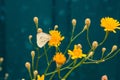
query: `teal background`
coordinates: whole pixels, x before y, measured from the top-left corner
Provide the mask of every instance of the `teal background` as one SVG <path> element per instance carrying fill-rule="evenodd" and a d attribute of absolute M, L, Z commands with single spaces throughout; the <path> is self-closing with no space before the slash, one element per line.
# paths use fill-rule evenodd
<path fill-rule="evenodd" d="M 3 77 L 4 77 L 4 73 L 9 73 L 9 75 L 8 80 L 21 80 L 23 76 L 26 80 L 30 80 L 29 79 L 28 73 L 24 65 L 26 61 L 31 61 L 30 54 L 31 50 L 33 50 L 33 47 L 29 44 L 28 37 L 31 33 L 34 37 L 32 38 L 35 39 L 36 32 L 35 31 L 35 26 L 33 20 L 33 16 L 38 16 L 39 20 L 39 26 L 44 30 L 42 31 L 47 32 L 51 29 L 53 29 L 55 24 L 59 25 L 59 29 L 64 37 L 65 35 L 65 40 L 63 41 L 62 50 L 64 50 L 68 42 L 71 32 L 71 27 L 72 29 L 71 22 L 72 18 L 76 18 L 77 20 L 77 25 L 76 30 L 75 30 L 77 34 L 83 27 L 85 18 L 89 17 L 91 20 L 90 36 L 90 40 L 91 42 L 95 40 L 99 42 L 103 39 L 104 35 L 104 31 L 103 30 L 100 26 L 100 19 L 103 17 L 109 16 L 114 18 L 120 21 L 120 0 L 0 0 L 0 56 L 3 56 L 5 59 L 3 65 L 3 70 L 4 71 L 0 72 L 0 77 L 2 77 L 0 80 L 4 80 Z M 120 54 L 119 54 L 113 59 L 112 59 L 103 63 L 95 65 L 84 65 L 77 69 L 69 76 L 68 80 L 100 80 L 101 76 L 105 74 L 108 75 L 109 80 L 120 80 Z M 120 33 L 117 29 L 117 34 L 110 33 L 110 34 L 107 41 L 103 46 L 105 46 L 109 52 L 113 44 L 117 44 L 119 48 L 120 46 L 120 40 L 119 42 L 120 37 Z M 80 43 L 83 45 L 83 51 L 86 52 L 89 48 L 86 42 L 85 34 L 84 33 L 81 37 L 77 38 L 76 42 L 74 42 L 75 44 Z M 39 72 L 41 75 L 42 73 L 45 68 L 44 66 L 45 62 L 46 61 L 42 60 L 39 62 L 44 62 L 40 65 Z M 99 49 L 96 55 L 97 59 L 99 55 L 100 57 Z M 55 67 L 51 67 L 52 70 Z M 72 50 L 73 46 L 71 46 Z M 52 80 L 56 80 L 58 79 L 54 79 Z M 48 80 L 47 77 L 46 80 Z"/>

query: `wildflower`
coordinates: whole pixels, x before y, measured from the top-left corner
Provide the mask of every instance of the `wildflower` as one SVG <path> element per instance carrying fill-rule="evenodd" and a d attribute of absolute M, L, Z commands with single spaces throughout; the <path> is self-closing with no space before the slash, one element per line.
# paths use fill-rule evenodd
<path fill-rule="evenodd" d="M 74 45 L 74 47 L 73 51 L 69 50 L 68 51 L 69 56 L 70 55 L 72 59 L 82 58 L 83 57 L 87 57 L 85 56 L 87 55 L 82 53 L 82 49 L 77 45 Z"/>
<path fill-rule="evenodd" d="M 43 76 L 38 75 L 37 78 L 37 80 L 44 80 L 44 77 L 46 76 L 42 75 Z"/>
<path fill-rule="evenodd" d="M 61 43 L 61 42 L 64 38 L 65 37 L 61 36 L 60 32 L 57 30 L 50 30 L 49 32 L 51 36 L 51 40 L 50 38 L 48 45 L 51 46 L 53 46 L 58 47 Z"/>
<path fill-rule="evenodd" d="M 120 29 L 120 27 L 117 26 L 120 26 L 120 23 L 116 20 L 110 17 L 104 17 L 106 18 L 102 18 L 101 21 L 101 27 L 105 28 L 104 31 L 108 31 L 111 32 L 109 31 L 116 33 L 115 29 Z"/>
<path fill-rule="evenodd" d="M 57 52 L 55 56 L 54 54 L 53 61 L 55 61 L 57 65 L 57 66 L 61 66 L 62 65 L 66 62 L 66 58 L 65 55 L 60 52 Z"/>

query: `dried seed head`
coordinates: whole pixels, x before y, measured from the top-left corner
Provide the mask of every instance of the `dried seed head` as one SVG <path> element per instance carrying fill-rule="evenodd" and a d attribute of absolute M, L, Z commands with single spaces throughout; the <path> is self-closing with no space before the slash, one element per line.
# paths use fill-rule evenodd
<path fill-rule="evenodd" d="M 37 32 L 40 33 L 42 32 L 42 28 L 38 28 Z"/>
<path fill-rule="evenodd" d="M 72 19 L 72 25 L 75 26 L 76 26 L 76 21 L 77 23 L 76 19 Z"/>

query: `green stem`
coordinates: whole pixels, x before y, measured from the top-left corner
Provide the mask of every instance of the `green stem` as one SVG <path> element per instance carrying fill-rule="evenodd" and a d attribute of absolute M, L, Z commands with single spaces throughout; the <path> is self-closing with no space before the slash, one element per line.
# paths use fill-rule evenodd
<path fill-rule="evenodd" d="M 103 59 L 99 60 L 97 60 L 90 62 L 85 62 L 82 64 L 96 64 L 106 61 Z"/>
<path fill-rule="evenodd" d="M 60 72 L 60 68 L 57 68 L 58 75 L 59 79 L 61 79 Z"/>
<path fill-rule="evenodd" d="M 120 49 L 118 49 L 113 55 L 107 58 L 104 59 L 107 60 L 108 60 L 112 58 L 117 55 L 120 51 Z"/>
<path fill-rule="evenodd" d="M 44 51 L 46 58 L 47 63 L 49 66 L 49 62 L 47 52 L 45 46 L 44 47 Z"/>
<path fill-rule="evenodd" d="M 80 62 L 71 69 L 71 70 L 62 78 L 66 80 L 66 79 L 74 69 L 75 69 L 83 63 L 86 59 L 84 57 Z"/>
<path fill-rule="evenodd" d="M 71 39 L 64 53 L 65 55 L 72 42 Z"/>
<path fill-rule="evenodd" d="M 92 47 L 90 42 L 89 35 L 89 28 L 88 26 L 87 33 L 87 40 L 90 47 L 91 48 Z"/>
<path fill-rule="evenodd" d="M 46 75 L 47 72 L 52 62 L 52 60 L 51 60 L 45 71 L 44 75 Z"/>
<path fill-rule="evenodd" d="M 70 65 L 71 66 L 73 63 L 72 61 L 72 63 L 65 67 L 59 70 L 62 71 L 67 69 L 71 69 Z M 47 76 L 57 72 L 57 70 L 54 71 L 46 74 L 45 75 Z"/>
<path fill-rule="evenodd" d="M 32 77 L 31 70 L 28 70 L 30 78 L 32 80 Z"/>
<path fill-rule="evenodd" d="M 52 80 L 53 76 L 54 78 L 55 73 L 53 73 L 50 78 L 49 80 Z M 55 70 L 56 70 L 56 69 L 55 68 Z"/>
<path fill-rule="evenodd" d="M 34 58 L 32 56 L 32 73 L 34 70 Z"/>
<path fill-rule="evenodd" d="M 75 26 L 73 26 L 72 31 L 72 33 L 69 41 L 70 41 L 66 49 L 65 50 L 64 54 L 66 54 L 66 53 L 72 42 L 72 39 L 74 35 Z"/>
<path fill-rule="evenodd" d="M 76 35 L 72 40 L 73 41 L 82 34 L 85 30 L 84 28 L 83 30 Z"/>
<path fill-rule="evenodd" d="M 36 62 L 36 71 L 38 69 L 38 65 L 40 57 L 40 55 L 39 48 L 36 48 L 36 50 L 38 53 L 37 59 Z"/>
<path fill-rule="evenodd" d="M 109 32 L 107 30 L 105 36 L 103 40 L 99 45 L 99 46 L 103 44 L 106 40 L 108 36 Z"/>
<path fill-rule="evenodd" d="M 38 24 L 34 25 L 36 26 L 36 30 L 38 30 Z"/>

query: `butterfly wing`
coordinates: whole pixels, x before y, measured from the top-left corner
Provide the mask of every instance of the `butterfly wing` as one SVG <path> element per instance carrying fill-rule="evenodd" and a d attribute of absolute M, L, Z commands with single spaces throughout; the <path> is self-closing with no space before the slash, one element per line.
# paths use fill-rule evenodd
<path fill-rule="evenodd" d="M 51 38 L 51 36 L 49 34 L 41 32 L 42 33 L 37 33 L 37 43 L 38 47 L 42 48 Z"/>

